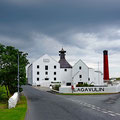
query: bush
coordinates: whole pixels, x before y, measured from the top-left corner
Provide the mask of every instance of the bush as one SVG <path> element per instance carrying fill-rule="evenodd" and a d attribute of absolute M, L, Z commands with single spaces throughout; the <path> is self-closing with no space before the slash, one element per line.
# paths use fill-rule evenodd
<path fill-rule="evenodd" d="M 76 87 L 93 87 L 95 85 L 86 84 L 88 83 L 84 83 L 82 84 L 77 84 Z"/>
<path fill-rule="evenodd" d="M 53 84 L 52 89 L 59 91 L 59 87 L 62 85 L 54 85 Z"/>
<path fill-rule="evenodd" d="M 117 81 L 120 81 L 120 78 L 116 78 Z"/>
<path fill-rule="evenodd" d="M 0 86 L 0 101 L 6 101 L 7 99 L 7 92 L 5 88 L 5 86 Z"/>

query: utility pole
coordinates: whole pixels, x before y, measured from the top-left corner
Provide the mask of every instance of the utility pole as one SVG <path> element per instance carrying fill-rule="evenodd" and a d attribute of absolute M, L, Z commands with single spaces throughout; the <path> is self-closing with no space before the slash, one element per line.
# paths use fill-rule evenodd
<path fill-rule="evenodd" d="M 19 51 L 18 53 L 18 95 L 19 93 Z"/>

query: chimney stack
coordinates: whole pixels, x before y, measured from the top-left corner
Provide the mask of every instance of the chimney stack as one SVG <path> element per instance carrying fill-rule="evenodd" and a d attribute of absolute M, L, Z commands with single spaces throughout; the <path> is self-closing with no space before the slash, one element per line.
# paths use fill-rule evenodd
<path fill-rule="evenodd" d="M 109 82 L 109 71 L 108 58 L 108 52 L 109 51 L 105 50 L 103 52 L 103 60 L 104 64 L 103 62 L 104 66 L 103 65 L 104 69 L 103 67 L 104 70 L 104 82 Z"/>

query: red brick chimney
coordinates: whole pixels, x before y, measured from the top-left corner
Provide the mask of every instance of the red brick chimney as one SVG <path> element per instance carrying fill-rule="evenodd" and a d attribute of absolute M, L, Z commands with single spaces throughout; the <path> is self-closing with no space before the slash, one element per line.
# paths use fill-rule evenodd
<path fill-rule="evenodd" d="M 104 72 L 104 82 L 108 82 L 109 80 L 109 71 L 108 58 L 108 52 L 109 51 L 105 50 L 103 52 L 103 60 L 104 64 L 103 62 L 104 66 L 103 65 Z"/>

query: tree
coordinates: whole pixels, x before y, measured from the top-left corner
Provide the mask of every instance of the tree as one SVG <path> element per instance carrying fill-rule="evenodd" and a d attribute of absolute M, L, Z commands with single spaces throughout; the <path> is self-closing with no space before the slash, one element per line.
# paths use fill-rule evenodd
<path fill-rule="evenodd" d="M 24 85 L 26 82 L 26 66 L 28 63 L 28 62 L 27 58 L 26 58 L 28 54 L 26 53 L 24 53 L 20 51 L 14 47 L 10 46 L 5 46 L 1 44 L 0 45 L 0 84 L 4 85 L 6 88 L 8 96 L 9 96 L 8 92 L 9 90 L 10 94 L 12 94 L 17 91 L 18 77 L 17 78 L 18 72 L 18 53 L 19 55 L 19 66 L 20 82 L 20 91 L 21 89 L 21 85 Z"/>

